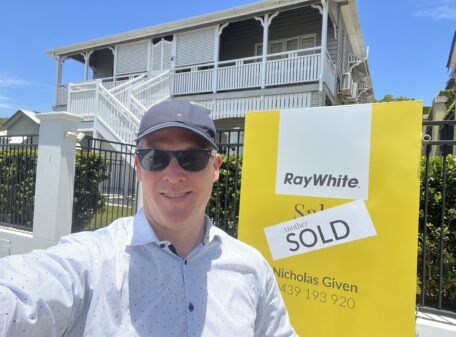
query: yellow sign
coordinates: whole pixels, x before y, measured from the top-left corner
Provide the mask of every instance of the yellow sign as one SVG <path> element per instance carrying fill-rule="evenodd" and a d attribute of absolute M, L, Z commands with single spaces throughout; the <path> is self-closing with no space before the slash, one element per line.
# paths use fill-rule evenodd
<path fill-rule="evenodd" d="M 301 337 L 413 337 L 415 321 L 416 271 L 419 194 L 419 166 L 421 142 L 421 102 L 404 102 L 313 108 L 247 113 L 245 123 L 245 135 L 239 230 L 239 239 L 258 248 L 271 264 L 290 315 L 291 322 Z"/>

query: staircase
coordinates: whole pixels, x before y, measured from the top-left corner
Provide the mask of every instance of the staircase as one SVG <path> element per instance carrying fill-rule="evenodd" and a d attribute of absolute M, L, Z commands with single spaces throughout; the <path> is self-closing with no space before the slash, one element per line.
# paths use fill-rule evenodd
<path fill-rule="evenodd" d="M 136 133 L 139 127 L 140 120 L 145 111 L 154 105 L 170 97 L 170 72 L 166 71 L 155 77 L 147 79 L 145 74 L 134 78 L 114 87 L 109 89 L 104 86 L 101 80 L 96 80 L 88 82 L 69 84 L 68 91 L 68 98 L 67 111 L 83 117 L 93 117 L 94 125 L 94 129 L 98 132 L 107 140 L 114 142 L 133 144 Z"/>

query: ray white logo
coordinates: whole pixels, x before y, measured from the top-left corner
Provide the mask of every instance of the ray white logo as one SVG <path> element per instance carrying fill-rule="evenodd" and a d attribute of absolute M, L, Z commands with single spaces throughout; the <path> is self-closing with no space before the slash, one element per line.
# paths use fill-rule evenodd
<path fill-rule="evenodd" d="M 375 229 L 363 200 L 359 200 L 348 203 L 326 210 L 313 214 L 289 221 L 268 227 L 264 229 L 273 260 L 276 260 L 313 251 L 362 239 L 376 235 Z"/>
<path fill-rule="evenodd" d="M 372 105 L 368 104 L 359 105 L 281 110 L 280 114 L 279 138 L 276 183 L 276 193 L 279 194 L 367 200 L 368 196 Z"/>

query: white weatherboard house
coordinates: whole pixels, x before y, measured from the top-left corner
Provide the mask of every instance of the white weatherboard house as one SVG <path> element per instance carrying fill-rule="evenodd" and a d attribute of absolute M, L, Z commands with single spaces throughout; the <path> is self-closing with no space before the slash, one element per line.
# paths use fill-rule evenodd
<path fill-rule="evenodd" d="M 158 102 L 171 98 L 194 101 L 211 109 L 217 127 L 242 127 L 245 111 L 251 111 L 370 102 L 373 96 L 371 80 L 355 0 L 278 0 L 259 2 L 218 12 L 93 40 L 47 51 L 57 62 L 57 74 L 55 110 L 65 110 L 85 118 L 81 129 L 108 140 L 132 143 L 142 114 L 145 110 Z M 80 61 L 85 81 L 74 83 L 61 83 L 65 60 Z"/>

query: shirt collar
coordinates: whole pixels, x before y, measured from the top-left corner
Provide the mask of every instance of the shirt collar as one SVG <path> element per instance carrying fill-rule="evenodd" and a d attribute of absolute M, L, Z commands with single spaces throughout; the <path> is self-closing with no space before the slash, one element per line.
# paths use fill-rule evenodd
<path fill-rule="evenodd" d="M 146 245 L 153 242 L 157 243 L 161 242 L 156 235 L 152 227 L 145 216 L 143 208 L 141 208 L 135 215 L 133 221 L 133 228 L 129 245 L 134 246 Z M 205 214 L 205 230 L 206 228 L 205 236 L 202 243 L 206 244 L 212 242 L 216 237 L 221 241 L 221 237 L 217 231 L 210 218 Z"/>

